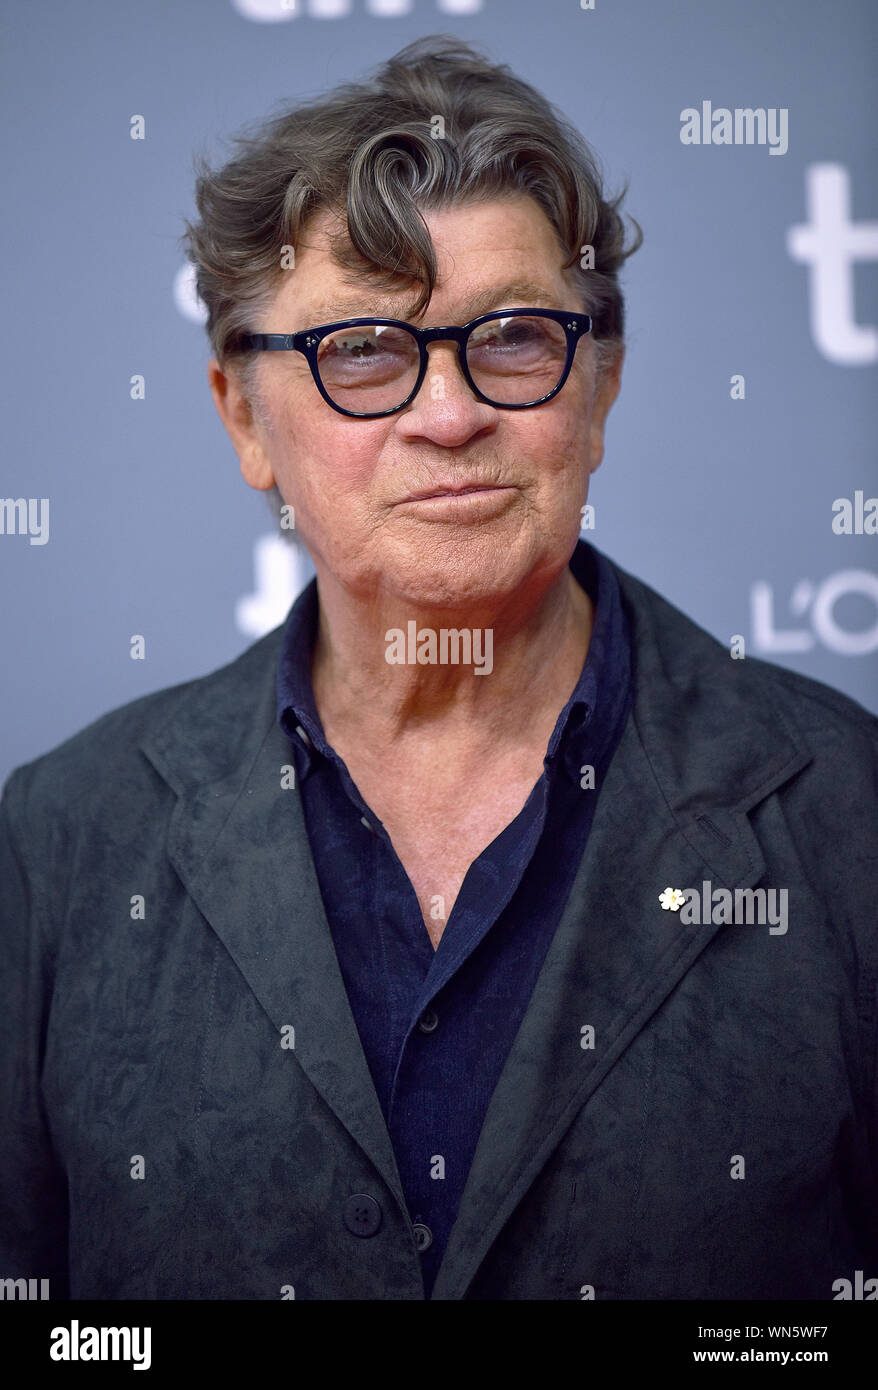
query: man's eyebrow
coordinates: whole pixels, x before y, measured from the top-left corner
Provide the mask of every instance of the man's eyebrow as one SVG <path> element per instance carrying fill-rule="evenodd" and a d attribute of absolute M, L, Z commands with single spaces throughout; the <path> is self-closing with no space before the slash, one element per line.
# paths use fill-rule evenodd
<path fill-rule="evenodd" d="M 556 307 L 557 294 L 545 286 L 530 280 L 517 280 L 481 290 L 461 301 L 466 304 L 465 317 L 461 314 L 461 322 L 466 322 L 493 308 L 530 307 Z M 395 318 L 408 321 L 408 306 L 400 304 L 398 300 L 390 301 L 383 297 L 372 298 L 365 292 L 355 298 L 318 303 L 307 312 L 308 323 L 303 327 L 311 327 L 354 317 L 364 318 L 373 314 L 378 317 Z"/>

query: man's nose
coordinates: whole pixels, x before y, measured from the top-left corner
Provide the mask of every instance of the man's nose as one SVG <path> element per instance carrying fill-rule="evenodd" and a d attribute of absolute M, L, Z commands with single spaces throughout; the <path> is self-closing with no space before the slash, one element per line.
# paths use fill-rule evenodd
<path fill-rule="evenodd" d="M 416 402 L 423 392 L 429 400 L 444 400 L 458 397 L 475 403 L 477 400 L 463 372 L 456 343 L 450 341 L 436 341 L 427 345 L 427 369 Z"/>
<path fill-rule="evenodd" d="M 455 343 L 438 340 L 427 345 L 427 368 L 418 393 L 398 417 L 397 431 L 401 436 L 428 437 L 435 443 L 450 448 L 460 447 L 478 433 L 497 428 L 500 412 L 477 397 L 471 388 L 462 370 Z"/>

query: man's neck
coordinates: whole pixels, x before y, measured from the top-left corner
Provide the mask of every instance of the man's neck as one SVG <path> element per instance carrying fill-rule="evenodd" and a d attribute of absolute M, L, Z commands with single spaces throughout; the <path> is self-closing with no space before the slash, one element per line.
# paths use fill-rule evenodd
<path fill-rule="evenodd" d="M 592 602 L 567 567 L 537 596 L 521 593 L 475 609 L 431 609 L 408 604 L 364 602 L 318 580 L 321 611 L 312 667 L 315 700 L 330 743 L 343 730 L 346 744 L 354 742 L 375 753 L 397 744 L 442 741 L 471 746 L 473 751 L 524 727 L 549 730 L 575 687 L 586 655 L 594 618 Z M 491 661 L 479 675 L 475 664 L 453 664 L 453 644 L 448 640 L 442 662 L 441 630 L 468 631 L 473 651 L 485 657 L 490 630 Z M 385 656 L 391 646 L 403 660 L 390 664 Z M 418 651 L 435 658 L 419 664 Z M 387 632 L 399 632 L 400 638 L 388 640 Z M 427 633 L 435 635 L 432 651 Z"/>

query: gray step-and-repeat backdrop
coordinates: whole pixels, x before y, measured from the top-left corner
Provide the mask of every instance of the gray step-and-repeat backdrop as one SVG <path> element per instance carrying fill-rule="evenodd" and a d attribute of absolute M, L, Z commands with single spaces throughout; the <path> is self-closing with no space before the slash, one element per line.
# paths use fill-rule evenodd
<path fill-rule="evenodd" d="M 0 778 L 123 701 L 216 669 L 281 620 L 312 569 L 305 555 L 281 541 L 264 497 L 247 488 L 207 390 L 207 339 L 178 240 L 193 206 L 193 154 L 223 157 L 226 137 L 289 101 L 311 96 L 369 69 L 421 34 L 444 31 L 470 40 L 532 82 L 573 119 L 600 156 L 612 190 L 630 184 L 625 206 L 643 226 L 646 242 L 624 268 L 630 335 L 622 391 L 610 419 L 605 460 L 592 482 L 593 542 L 722 640 L 827 682 L 878 711 L 878 482 L 875 459 L 878 350 L 877 7 L 873 0 L 582 0 L 169 0 L 6 3 L 1 57 L 5 167 L 3 367 L 5 447 L 0 485 L 3 692 Z"/>

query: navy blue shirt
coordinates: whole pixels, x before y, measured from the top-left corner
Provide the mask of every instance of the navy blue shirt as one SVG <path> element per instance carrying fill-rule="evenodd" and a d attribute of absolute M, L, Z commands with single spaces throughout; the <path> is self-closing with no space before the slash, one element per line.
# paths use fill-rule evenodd
<path fill-rule="evenodd" d="M 631 643 L 617 580 L 605 556 L 580 540 L 569 566 L 596 606 L 591 640 L 579 679 L 551 734 L 541 775 L 520 812 L 470 866 L 435 952 L 413 887 L 384 828 L 359 793 L 343 761 L 327 743 L 314 700 L 310 671 L 318 614 L 317 580 L 312 580 L 294 604 L 287 619 L 277 676 L 278 720 L 292 744 L 305 821 L 322 897 L 347 993 L 392 1142 L 419 1249 L 428 1299 L 455 1219 L 487 1108 L 526 1008 L 582 858 L 601 782 L 626 721 L 632 692 Z"/>

